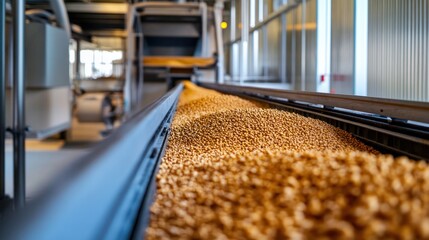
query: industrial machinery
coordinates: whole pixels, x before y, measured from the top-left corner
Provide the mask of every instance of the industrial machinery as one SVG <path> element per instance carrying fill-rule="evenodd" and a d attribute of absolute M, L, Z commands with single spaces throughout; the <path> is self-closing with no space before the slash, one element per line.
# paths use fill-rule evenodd
<path fill-rule="evenodd" d="M 125 82 L 123 90 L 124 111 L 126 115 L 141 108 L 143 103 L 143 94 L 146 82 L 165 82 L 170 90 L 178 80 L 208 81 L 215 78 L 217 82 L 223 82 L 223 52 L 222 33 L 220 27 L 222 8 L 222 4 L 217 4 L 213 7 L 209 7 L 203 2 L 140 2 L 131 5 L 129 9 L 126 22 L 127 28 L 127 46 Z M 78 101 L 76 114 L 79 121 L 84 122 L 94 122 L 102 120 L 101 112 L 102 95 L 94 93 L 81 96 Z M 81 82 L 88 85 L 94 85 L 95 80 Z M 105 87 L 109 85 L 104 80 L 102 83 Z"/>
<path fill-rule="evenodd" d="M 71 98 L 69 68 L 69 41 L 71 33 L 67 13 L 63 2 L 54 0 L 49 2 L 54 11 L 54 15 L 44 10 L 31 9 L 26 12 L 26 17 L 28 21 L 25 28 L 25 50 L 24 55 L 25 77 L 26 91 L 25 89 L 26 121 L 26 125 L 28 129 L 27 137 L 45 138 L 59 132 L 67 130 L 71 125 Z M 13 44 L 12 27 L 12 22 L 8 21 L 6 26 L 7 30 L 6 53 L 7 64 L 6 71 L 7 78 L 6 107 L 7 125 L 12 127 L 12 90 L 13 86 L 12 77 L 13 62 L 12 53 Z"/>
<path fill-rule="evenodd" d="M 136 110 L 141 104 L 144 85 L 144 80 L 166 79 L 169 89 L 173 87 L 176 80 L 196 80 L 205 81 L 214 79 L 218 82 L 223 82 L 223 52 L 222 33 L 220 27 L 222 16 L 222 0 L 212 8 L 208 8 L 205 2 L 186 2 L 182 3 L 164 2 L 143 2 L 132 4 L 128 12 L 127 27 L 127 59 L 126 80 L 124 92 L 125 110 L 130 111 Z"/>
<path fill-rule="evenodd" d="M 131 5 L 127 21 L 127 69 L 124 90 L 126 117 L 124 123 L 107 138 L 67 169 L 58 173 L 55 179 L 38 198 L 31 201 L 23 214 L 0 226 L 0 235 L 12 239 L 142 239 L 150 219 L 150 208 L 156 193 L 156 178 L 168 140 L 183 84 L 174 84 L 174 79 L 193 79 L 199 86 L 262 103 L 270 107 L 321 120 L 347 132 L 353 137 L 382 153 L 429 161 L 429 103 L 300 91 L 290 91 L 228 85 L 223 83 L 223 60 L 222 39 L 219 29 L 221 7 L 216 5 L 211 13 L 204 3 L 160 3 L 144 2 Z M 160 78 L 166 77 L 172 87 L 166 94 L 144 109 L 140 108 L 144 82 L 151 73 Z M 162 35 L 158 28 L 171 29 L 168 35 Z M 95 99 L 95 104 L 87 109 L 98 109 L 100 99 Z M 44 86 L 51 82 L 50 78 L 45 78 Z M 213 72 L 203 76 L 205 70 Z"/>
<path fill-rule="evenodd" d="M 2 1 L 0 5 L 0 27 L 1 31 L 0 38 L 0 99 L 1 105 L 0 109 L 1 127 L 0 139 L 1 145 L 0 168 L 0 199 L 2 208 L 10 205 L 9 197 L 5 194 L 5 139 L 8 135 L 13 138 L 14 180 L 14 207 L 19 208 L 25 205 L 25 137 L 43 138 L 68 129 L 71 122 L 70 82 L 68 68 L 68 47 L 70 36 L 70 27 L 65 6 L 63 1 L 53 0 L 49 2 L 54 14 L 41 10 L 33 9 L 26 12 L 25 1 Z"/>

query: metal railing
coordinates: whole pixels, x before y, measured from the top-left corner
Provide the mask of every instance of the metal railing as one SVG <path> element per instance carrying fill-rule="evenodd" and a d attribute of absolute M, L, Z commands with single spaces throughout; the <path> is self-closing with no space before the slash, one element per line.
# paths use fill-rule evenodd
<path fill-rule="evenodd" d="M 282 55 L 285 55 L 286 51 L 286 30 L 285 25 L 286 19 L 285 14 L 299 6 L 303 1 L 305 4 L 305 0 L 297 0 L 291 1 L 283 5 L 273 12 L 268 14 L 265 18 L 251 26 L 249 23 L 249 1 L 241 1 L 241 35 L 237 36 L 235 31 L 236 21 L 236 10 L 235 1 L 232 1 L 231 4 L 230 41 L 224 43 L 226 48 L 231 48 L 235 44 L 239 44 L 239 59 L 245 60 L 244 59 L 252 58 L 249 54 L 248 44 L 252 42 L 249 38 L 251 34 L 257 31 L 261 31 L 263 42 L 263 52 L 267 53 L 269 48 L 268 43 L 268 33 L 267 28 L 268 24 L 277 19 L 281 19 L 282 24 L 281 28 L 281 43 L 279 51 L 280 51 Z M 248 72 L 247 64 L 242 62 L 238 63 L 234 57 L 233 53 L 229 56 L 231 57 L 230 61 L 231 69 L 234 64 L 239 64 L 238 79 L 237 79 L 237 75 L 232 77 L 232 81 L 238 80 L 241 84 L 246 80 Z M 282 67 L 279 71 L 279 77 L 276 79 L 281 81 L 286 83 L 286 70 Z M 280 62 L 280 66 L 286 66 L 286 55 L 282 56 Z M 263 72 L 267 72 L 268 70 L 264 68 Z M 305 38 L 305 33 L 303 33 L 303 38 Z M 254 12 L 250 13 L 254 15 Z"/>

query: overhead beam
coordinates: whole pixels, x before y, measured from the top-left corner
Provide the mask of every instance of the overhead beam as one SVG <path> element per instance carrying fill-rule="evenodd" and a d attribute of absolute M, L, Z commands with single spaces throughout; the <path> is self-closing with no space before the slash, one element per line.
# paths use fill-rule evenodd
<path fill-rule="evenodd" d="M 104 14 L 126 14 L 128 10 L 128 4 L 126 3 L 67 3 L 66 6 L 68 12 L 73 13 L 85 13 Z"/>

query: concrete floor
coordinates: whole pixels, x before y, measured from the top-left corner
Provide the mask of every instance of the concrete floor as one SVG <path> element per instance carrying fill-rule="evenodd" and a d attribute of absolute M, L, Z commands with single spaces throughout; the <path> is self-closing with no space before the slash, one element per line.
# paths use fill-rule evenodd
<path fill-rule="evenodd" d="M 68 141 L 56 139 L 38 140 L 26 140 L 26 191 L 27 201 L 35 196 L 54 179 L 64 171 L 72 164 L 81 158 L 90 151 L 92 146 L 103 139 L 99 132 L 104 129 L 103 123 L 80 123 L 75 119 L 73 119 Z M 7 195 L 13 197 L 13 160 L 12 143 L 10 139 L 6 143 L 6 184 L 5 186 Z"/>

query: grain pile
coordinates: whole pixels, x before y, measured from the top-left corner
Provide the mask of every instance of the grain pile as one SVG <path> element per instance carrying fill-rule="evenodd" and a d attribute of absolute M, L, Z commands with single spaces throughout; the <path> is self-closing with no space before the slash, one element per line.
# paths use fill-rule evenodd
<path fill-rule="evenodd" d="M 426 163 L 412 161 L 406 158 L 394 159 L 390 156 L 382 155 L 356 140 L 349 134 L 321 121 L 274 109 L 238 98 L 198 88 L 188 84 L 184 91 L 174 120 L 167 150 L 159 171 L 157 199 L 152 207 L 151 223 L 147 231 L 148 239 L 370 239 L 429 239 L 429 169 Z M 189 92 L 198 92 L 198 98 Z M 192 100 L 188 101 L 187 96 L 192 96 Z"/>

